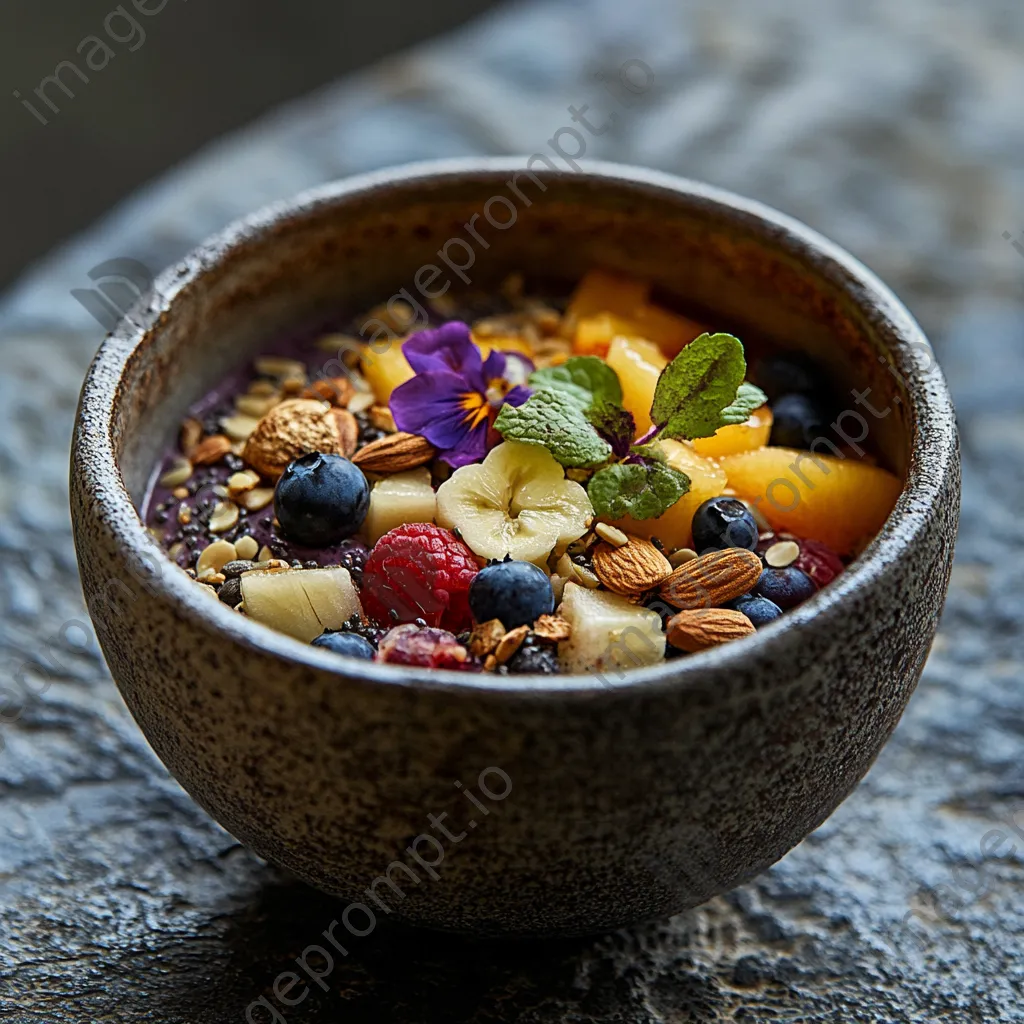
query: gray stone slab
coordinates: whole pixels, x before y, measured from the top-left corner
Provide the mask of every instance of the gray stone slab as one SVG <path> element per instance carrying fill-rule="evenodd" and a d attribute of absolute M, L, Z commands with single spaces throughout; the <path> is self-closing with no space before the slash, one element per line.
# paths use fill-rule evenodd
<path fill-rule="evenodd" d="M 28 275 L 0 306 L 0 685 L 46 691 L 3 708 L 0 734 L 0 1020 L 21 1024 L 99 1021 L 211 1024 L 238 1020 L 341 909 L 258 861 L 209 820 L 164 772 L 124 710 L 85 623 L 66 512 L 66 456 L 79 382 L 102 332 L 70 294 L 104 259 L 132 257 L 157 270 L 241 212 L 316 182 L 391 163 L 434 156 L 547 150 L 573 105 L 618 118 L 586 155 L 642 163 L 715 182 L 767 201 L 821 229 L 864 259 L 907 299 L 937 344 L 959 404 L 966 453 L 963 527 L 943 629 L 908 713 L 869 777 L 832 818 L 773 869 L 746 887 L 671 920 L 601 938 L 558 943 L 484 944 L 379 929 L 285 1016 L 290 1021 L 669 1023 L 722 1021 L 1007 1022 L 1024 1020 L 1024 525 L 1024 259 L 1002 232 L 1024 244 L 1024 9 L 1009 0 L 875 2 L 724 0 L 547 0 L 506 9 L 447 39 L 293 105 L 201 154 L 125 204 Z M 629 110 L 615 106 L 594 74 L 614 75 L 631 58 L 651 66 L 653 87 Z"/>

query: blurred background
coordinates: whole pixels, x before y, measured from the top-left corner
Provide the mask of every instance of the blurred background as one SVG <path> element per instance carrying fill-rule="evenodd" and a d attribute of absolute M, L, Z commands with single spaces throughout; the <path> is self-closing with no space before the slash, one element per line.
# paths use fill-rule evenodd
<path fill-rule="evenodd" d="M 320 0 L 139 0 L 118 5 L 111 0 L 2 0 L 0 7 L 0 72 L 4 80 L 0 127 L 4 158 L 0 163 L 0 195 L 4 196 L 4 222 L 0 240 L 0 288 L 65 236 L 84 227 L 133 188 L 227 130 L 239 126 L 273 106 L 457 24 L 492 5 L 493 0 L 376 0 L 372 3 Z M 59 76 L 74 98 L 52 81 L 42 89 L 59 111 L 55 112 L 34 92 L 64 61 L 72 61 L 89 80 L 87 84 L 67 65 Z M 128 13 L 107 19 L 121 7 Z"/>

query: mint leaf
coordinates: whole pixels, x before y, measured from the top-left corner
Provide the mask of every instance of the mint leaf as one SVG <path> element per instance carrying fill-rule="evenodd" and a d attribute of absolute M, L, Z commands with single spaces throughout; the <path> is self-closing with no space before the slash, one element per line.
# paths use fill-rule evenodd
<path fill-rule="evenodd" d="M 721 412 L 733 403 L 746 372 L 746 366 L 742 343 L 733 336 L 722 333 L 712 335 L 705 333 L 683 348 L 661 373 L 656 388 L 650 416 L 659 429 L 659 438 L 691 439 L 710 436 L 722 425 Z"/>
<path fill-rule="evenodd" d="M 563 466 L 588 468 L 601 464 L 612 454 L 611 446 L 600 437 L 573 398 L 559 391 L 538 390 L 524 405 L 517 408 L 507 404 L 503 405 L 493 426 L 507 439 L 542 446 Z"/>
<path fill-rule="evenodd" d="M 569 395 L 583 410 L 601 402 L 608 402 L 618 406 L 622 404 L 622 391 L 617 374 L 600 358 L 593 356 L 577 356 L 569 359 L 563 364 L 538 370 L 531 374 L 529 382 L 535 389 L 554 390 Z"/>
<path fill-rule="evenodd" d="M 631 457 L 643 459 L 648 461 L 664 463 L 667 461 L 667 457 L 661 445 L 656 442 L 651 442 L 645 444 L 632 446 L 630 450 Z"/>
<path fill-rule="evenodd" d="M 627 514 L 638 520 L 651 519 L 661 515 L 690 489 L 689 477 L 660 462 L 617 464 L 600 470 L 589 481 L 587 491 L 596 514 L 602 518 L 618 519 Z"/>
<path fill-rule="evenodd" d="M 759 408 L 767 402 L 767 397 L 761 389 L 750 383 L 745 382 L 740 385 L 734 401 L 721 412 L 721 425 L 733 425 L 745 422 L 755 410 Z"/>
<path fill-rule="evenodd" d="M 610 444 L 616 458 L 623 458 L 629 453 L 635 434 L 635 423 L 632 415 L 620 405 L 605 401 L 599 401 L 587 410 L 585 414 L 600 436 Z"/>

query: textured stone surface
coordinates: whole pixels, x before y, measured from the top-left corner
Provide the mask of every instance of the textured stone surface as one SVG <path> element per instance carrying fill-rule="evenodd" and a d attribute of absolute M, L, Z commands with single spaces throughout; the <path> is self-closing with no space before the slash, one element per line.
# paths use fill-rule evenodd
<path fill-rule="evenodd" d="M 1014 812 L 1024 832 L 1024 259 L 1001 235 L 1024 228 L 1024 10 L 1008 0 L 846 4 L 844 0 L 563 0 L 508 11 L 495 21 L 312 99 L 201 156 L 34 272 L 0 307 L 0 715 L 14 719 L 24 691 L 51 682 L 16 721 L 0 721 L 0 1021 L 232 1022 L 340 912 L 330 901 L 261 865 L 212 823 L 167 777 L 126 714 L 83 622 L 66 508 L 66 451 L 80 378 L 101 334 L 69 292 L 101 261 L 129 255 L 157 269 L 238 213 L 316 181 L 401 160 L 473 152 L 537 151 L 569 122 L 566 105 L 592 104 L 593 120 L 616 108 L 620 117 L 587 154 L 650 164 L 719 183 L 773 203 L 833 236 L 890 281 L 929 330 L 959 402 L 965 449 L 964 516 L 956 570 L 939 643 L 890 746 L 860 788 L 827 823 L 765 876 L 704 908 L 645 928 L 594 940 L 512 946 L 383 933 L 353 945 L 347 963 L 286 1016 L 289 1021 L 630 1022 L 734 1021 L 1024 1021 L 1024 835 L 982 839 Z M 628 111 L 604 99 L 595 72 L 614 74 L 625 59 L 643 59 L 656 73 L 651 90 Z"/>

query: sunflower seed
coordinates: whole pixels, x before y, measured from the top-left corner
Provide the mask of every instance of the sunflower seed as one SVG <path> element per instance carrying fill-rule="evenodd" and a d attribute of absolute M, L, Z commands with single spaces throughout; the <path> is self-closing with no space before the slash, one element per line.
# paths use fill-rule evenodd
<path fill-rule="evenodd" d="M 239 507 L 231 501 L 221 501 L 215 506 L 209 522 L 209 528 L 212 533 L 220 533 L 232 529 L 239 521 Z"/>
<path fill-rule="evenodd" d="M 774 568 L 784 568 L 793 564 L 800 555 L 800 548 L 798 544 L 792 541 L 781 541 L 768 548 L 764 556 L 767 565 Z"/>
<path fill-rule="evenodd" d="M 172 462 L 170 467 L 160 476 L 158 483 L 163 487 L 172 489 L 184 484 L 191 478 L 193 471 L 193 466 L 188 458 L 176 457 Z"/>

